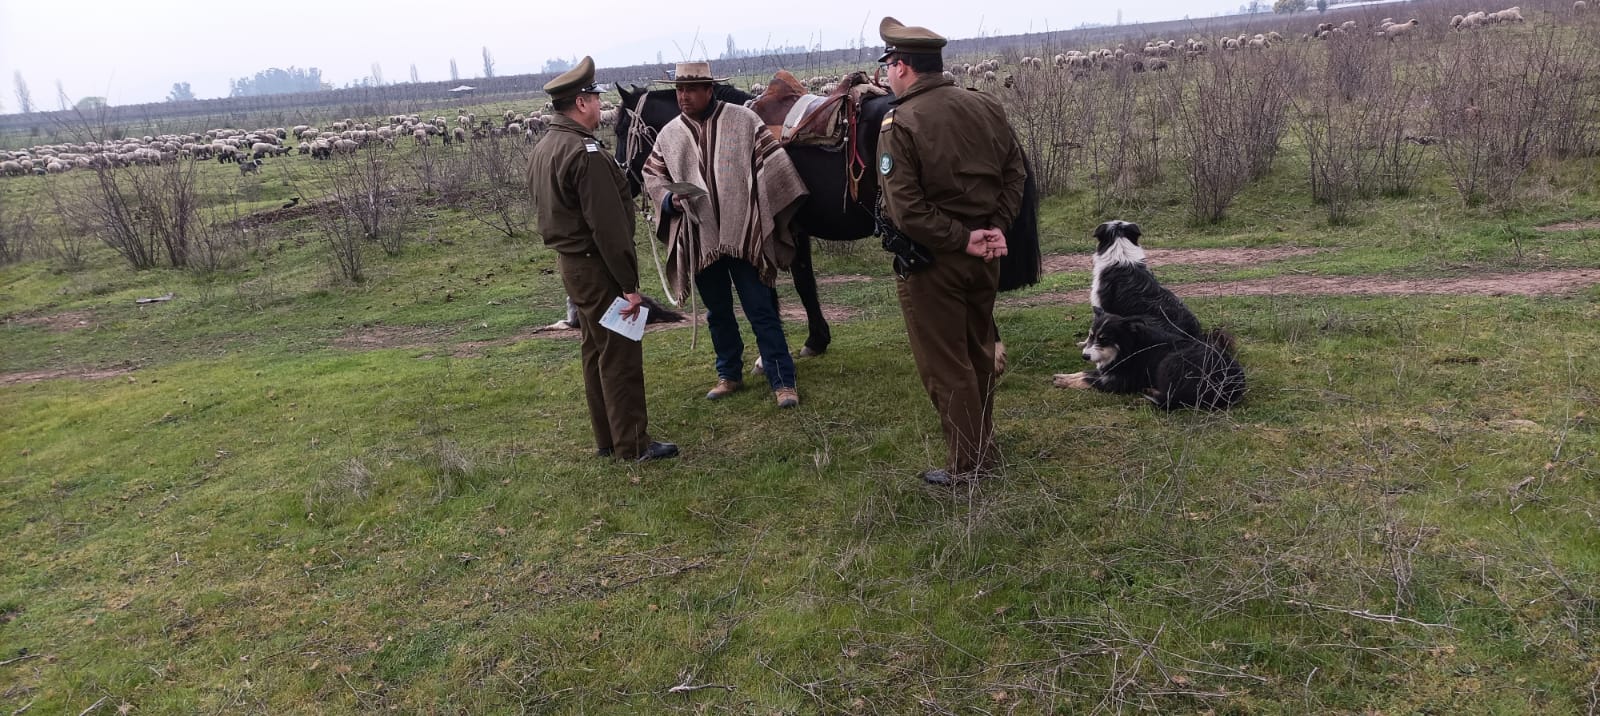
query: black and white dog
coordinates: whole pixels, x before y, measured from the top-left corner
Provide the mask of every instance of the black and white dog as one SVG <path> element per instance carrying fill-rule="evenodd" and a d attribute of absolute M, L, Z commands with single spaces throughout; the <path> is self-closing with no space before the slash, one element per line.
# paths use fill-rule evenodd
<path fill-rule="evenodd" d="M 1167 410 L 1190 408 L 1205 410 L 1227 409 L 1243 399 L 1246 387 L 1244 370 L 1236 359 L 1233 338 L 1224 331 L 1215 330 L 1203 336 L 1187 334 L 1159 316 L 1123 316 L 1102 312 L 1095 319 L 1083 349 L 1083 358 L 1095 364 L 1094 370 L 1055 377 L 1055 385 L 1065 388 L 1094 389 L 1109 393 L 1141 394 L 1157 406 Z"/>
<path fill-rule="evenodd" d="M 1137 223 L 1114 220 L 1099 225 L 1093 234 L 1098 243 L 1093 261 L 1093 278 L 1090 291 L 1090 302 L 1095 314 L 1108 313 L 1126 317 L 1145 316 L 1162 320 L 1181 333 L 1193 338 L 1201 337 L 1201 323 L 1175 294 L 1161 286 L 1145 262 L 1145 253 L 1138 243 L 1142 233 Z"/>

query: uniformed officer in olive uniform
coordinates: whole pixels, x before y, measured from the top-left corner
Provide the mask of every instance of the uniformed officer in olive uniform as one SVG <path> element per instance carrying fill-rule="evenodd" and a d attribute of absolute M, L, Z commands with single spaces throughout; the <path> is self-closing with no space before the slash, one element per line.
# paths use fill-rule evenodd
<path fill-rule="evenodd" d="M 677 456 L 677 445 L 651 441 L 648 437 L 641 344 L 600 326 L 600 318 L 619 295 L 629 301 L 624 316 L 636 316 L 643 299 L 637 291 L 638 274 L 634 240 L 635 227 L 625 175 L 593 133 L 600 123 L 600 90 L 594 84 L 594 63 L 586 56 L 576 67 L 543 85 L 557 113 L 549 132 L 535 148 L 529 166 L 529 184 L 544 244 L 556 251 L 565 290 L 581 315 L 581 350 L 585 389 L 598 456 L 617 456 L 645 461 Z"/>
<path fill-rule="evenodd" d="M 993 309 L 1000 274 L 997 259 L 1007 252 L 1002 228 L 1010 225 L 1021 208 L 1026 172 L 1023 156 L 1000 103 L 986 94 L 965 90 L 943 76 L 942 50 L 947 39 L 922 27 L 908 27 L 888 16 L 879 26 L 886 49 L 879 59 L 896 99 L 880 130 L 878 168 L 884 213 L 897 229 L 932 257 L 897 282 L 898 295 L 917 369 L 939 416 L 948 451 L 946 466 L 922 472 L 922 480 L 934 484 L 955 484 L 994 474 L 1000 465 L 993 441 L 993 394 L 996 386 Z"/>

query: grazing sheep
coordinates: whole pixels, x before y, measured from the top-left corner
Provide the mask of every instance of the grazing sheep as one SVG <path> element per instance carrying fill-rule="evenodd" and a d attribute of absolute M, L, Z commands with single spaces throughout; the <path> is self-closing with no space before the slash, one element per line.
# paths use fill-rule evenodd
<path fill-rule="evenodd" d="M 1153 71 L 1163 71 L 1169 69 L 1169 64 L 1167 60 L 1162 58 L 1153 58 L 1146 61 L 1146 69 Z"/>
<path fill-rule="evenodd" d="M 343 139 L 339 139 L 334 142 L 332 148 L 334 152 L 346 154 L 354 154 L 359 147 L 359 144 L 353 140 Z"/>
<path fill-rule="evenodd" d="M 1512 22 L 1521 23 L 1525 21 L 1520 11 L 1520 6 L 1513 7 L 1490 15 L 1497 17 L 1497 22 Z"/>
<path fill-rule="evenodd" d="M 276 148 L 275 145 L 263 142 L 256 142 L 251 145 L 251 154 L 254 159 L 260 159 L 269 154 L 273 153 Z"/>
<path fill-rule="evenodd" d="M 418 128 L 413 131 L 412 135 L 415 142 L 421 146 L 428 146 L 430 143 L 429 135 L 427 130 L 422 128 Z"/>
<path fill-rule="evenodd" d="M 0 173 L 9 176 L 21 176 L 27 174 L 27 169 L 24 168 L 20 162 L 13 160 L 0 162 Z"/>
<path fill-rule="evenodd" d="M 456 142 L 465 142 L 467 138 L 465 128 L 457 126 L 452 131 L 452 136 Z"/>
<path fill-rule="evenodd" d="M 1382 31 L 1382 34 L 1392 41 L 1400 37 L 1409 37 L 1419 24 L 1419 21 L 1414 18 L 1406 23 L 1398 24 L 1391 24 Z"/>

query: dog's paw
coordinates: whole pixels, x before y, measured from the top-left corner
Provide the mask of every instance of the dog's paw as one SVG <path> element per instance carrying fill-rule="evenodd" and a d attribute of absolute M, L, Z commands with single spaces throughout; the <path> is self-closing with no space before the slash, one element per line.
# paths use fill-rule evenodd
<path fill-rule="evenodd" d="M 1055 387 L 1073 389 L 1088 389 L 1092 387 L 1087 377 L 1087 373 L 1082 372 L 1070 374 L 1056 374 L 1053 378 L 1053 383 Z"/>

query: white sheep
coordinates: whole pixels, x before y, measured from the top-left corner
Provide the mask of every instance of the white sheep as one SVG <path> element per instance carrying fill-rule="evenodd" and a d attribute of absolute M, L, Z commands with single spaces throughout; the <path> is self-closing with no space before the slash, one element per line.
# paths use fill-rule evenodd
<path fill-rule="evenodd" d="M 252 144 L 251 149 L 251 155 L 256 159 L 260 159 L 265 156 L 274 152 L 276 148 L 273 144 L 262 142 L 257 142 Z"/>
<path fill-rule="evenodd" d="M 418 128 L 413 131 L 412 136 L 417 145 L 424 146 L 428 146 L 430 143 L 429 135 L 426 129 L 422 128 Z"/>
<path fill-rule="evenodd" d="M 458 126 L 453 129 L 452 134 L 454 141 L 459 142 L 465 142 L 467 138 L 466 128 Z"/>
<path fill-rule="evenodd" d="M 15 160 L 9 160 L 5 161 L 0 161 L 0 173 L 9 176 L 21 176 L 27 174 L 28 170 L 24 168 L 20 162 Z"/>
<path fill-rule="evenodd" d="M 1392 41 L 1400 37 L 1408 37 L 1415 29 L 1419 25 L 1419 21 L 1414 18 L 1406 23 L 1396 24 L 1392 24 L 1383 30 L 1382 34 Z"/>
<path fill-rule="evenodd" d="M 1520 5 L 1491 14 L 1497 17 L 1497 22 L 1512 22 L 1521 23 L 1525 21 L 1520 11 Z"/>

